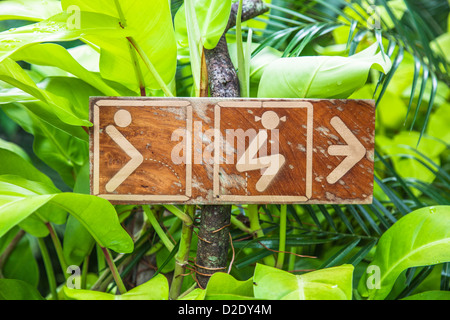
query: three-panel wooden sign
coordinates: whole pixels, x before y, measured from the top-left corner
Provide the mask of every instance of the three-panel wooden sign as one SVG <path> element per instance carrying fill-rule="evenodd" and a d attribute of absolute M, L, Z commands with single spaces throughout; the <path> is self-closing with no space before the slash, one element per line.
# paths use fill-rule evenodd
<path fill-rule="evenodd" d="M 337 100 L 202 98 L 114 98 L 96 97 L 91 99 L 90 112 L 93 125 L 90 132 L 91 193 L 115 203 L 230 204 L 262 203 L 337 204 L 364 204 L 372 202 L 375 122 L 375 108 L 373 100 Z"/>

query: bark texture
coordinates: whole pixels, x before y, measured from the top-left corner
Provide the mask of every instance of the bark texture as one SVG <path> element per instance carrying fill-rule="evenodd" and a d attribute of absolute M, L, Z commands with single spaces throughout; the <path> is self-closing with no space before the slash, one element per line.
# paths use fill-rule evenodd
<path fill-rule="evenodd" d="M 228 51 L 225 33 L 236 25 L 236 21 L 239 3 L 237 2 L 232 5 L 229 21 L 224 33 L 220 39 L 218 45 L 213 49 L 209 50 L 205 50 L 205 54 L 210 88 L 211 96 L 216 97 L 240 97 L 240 92 L 239 83 L 236 71 L 233 65 Z M 262 0 L 248 0 L 243 2 L 241 21 L 246 21 L 264 13 L 269 10 Z"/>
<path fill-rule="evenodd" d="M 231 205 L 225 205 L 217 206 L 215 205 L 202 206 L 201 219 L 201 224 L 198 235 L 199 239 L 198 243 L 196 263 L 197 273 L 197 280 L 200 287 L 205 289 L 210 277 L 210 276 L 216 272 L 222 272 L 226 271 L 229 245 L 229 228 L 231 213 Z"/>
<path fill-rule="evenodd" d="M 231 214 L 231 205 L 210 205 L 202 207 L 196 263 L 197 273 L 197 281 L 200 287 L 205 288 L 209 280 L 210 276 L 216 272 L 225 272 L 227 267 L 227 263 L 229 243 L 229 229 Z M 205 50 L 205 55 L 211 96 L 216 97 L 240 97 L 240 92 L 239 81 L 228 51 L 225 34 L 231 28 L 235 26 L 239 3 L 233 3 L 228 25 L 217 46 L 211 50 Z M 268 11 L 268 7 L 260 0 L 247 0 L 243 2 L 241 21 L 248 20 Z"/>

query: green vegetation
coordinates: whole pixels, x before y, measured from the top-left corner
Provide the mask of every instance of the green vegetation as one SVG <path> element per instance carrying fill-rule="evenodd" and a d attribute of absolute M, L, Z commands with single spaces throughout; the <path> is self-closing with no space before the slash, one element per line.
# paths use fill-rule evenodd
<path fill-rule="evenodd" d="M 103 199 L 89 195 L 89 117 L 88 102 L 90 96 L 199 96 L 205 87 L 202 57 L 204 49 L 214 49 L 226 28 L 232 7 L 232 0 L 154 0 L 150 1 L 106 0 L 12 0 L 0 2 L 0 299 L 156 299 L 348 299 L 450 299 L 450 79 L 449 75 L 450 25 L 448 0 L 388 0 L 366 1 L 280 0 L 264 1 L 269 11 L 244 22 L 245 3 L 238 11 L 236 26 L 227 31 L 228 50 L 236 68 L 242 97 L 374 99 L 377 105 L 374 200 L 371 205 L 253 205 L 231 206 L 229 266 L 211 277 L 205 289 L 196 287 L 195 260 L 198 237 L 198 206 L 159 206 L 114 205 Z"/>

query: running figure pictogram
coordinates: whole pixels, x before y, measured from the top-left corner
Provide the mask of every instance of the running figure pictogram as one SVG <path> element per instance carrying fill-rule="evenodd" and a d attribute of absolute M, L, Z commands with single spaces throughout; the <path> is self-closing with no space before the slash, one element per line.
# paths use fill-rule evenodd
<path fill-rule="evenodd" d="M 237 162 L 236 167 L 239 172 L 244 172 L 262 169 L 262 175 L 256 184 L 256 189 L 259 193 L 265 191 L 285 163 L 285 157 L 280 154 L 272 154 L 269 156 L 263 156 L 256 159 L 257 154 L 265 144 L 268 138 L 268 134 L 267 130 L 273 130 L 277 128 L 281 121 L 286 121 L 286 117 L 281 118 L 273 111 L 266 111 L 261 118 L 257 117 L 255 119 L 256 121 L 260 121 L 266 130 L 260 130 L 256 137 L 251 141 L 249 146 Z"/>
<path fill-rule="evenodd" d="M 131 159 L 131 160 L 116 173 L 105 186 L 107 192 L 113 192 L 141 165 L 144 159 L 142 155 L 120 132 L 115 126 L 111 125 L 106 127 L 106 132 L 111 138 Z M 126 127 L 130 125 L 132 121 L 131 115 L 129 111 L 123 109 L 116 112 L 114 118 L 115 124 L 120 127 Z"/>

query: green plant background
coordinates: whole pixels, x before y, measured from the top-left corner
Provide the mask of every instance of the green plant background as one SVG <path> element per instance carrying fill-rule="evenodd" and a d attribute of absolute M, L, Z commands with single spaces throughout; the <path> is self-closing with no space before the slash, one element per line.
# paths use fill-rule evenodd
<path fill-rule="evenodd" d="M 264 1 L 270 10 L 262 16 L 241 23 L 227 32 L 228 47 L 244 97 L 323 98 L 375 99 L 377 106 L 374 201 L 369 205 L 242 205 L 232 207 L 231 245 L 227 271 L 213 274 L 206 289 L 196 288 L 194 279 L 198 213 L 195 207 L 111 205 L 108 201 L 89 195 L 88 129 L 88 102 L 90 96 L 198 96 L 201 83 L 201 53 L 215 47 L 226 26 L 233 1 L 173 0 L 134 1 L 126 0 L 18 0 L 0 2 L 0 299 L 184 299 L 188 300 L 217 299 L 450 299 L 450 152 L 450 85 L 449 71 L 450 31 L 449 4 L 446 0 L 310 1 L 278 0 Z M 80 277 L 76 278 L 67 270 L 70 265 L 80 267 Z M 69 283 L 79 283 L 81 289 L 70 289 Z M 375 29 L 370 27 L 376 21 L 381 22 Z M 79 18 L 73 6 L 81 10 Z"/>

